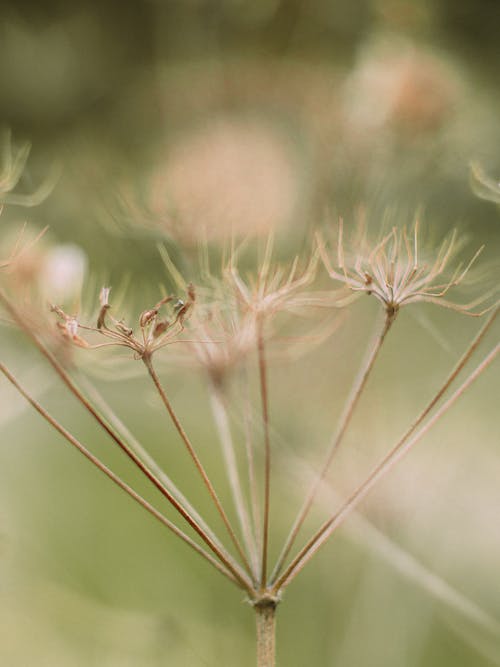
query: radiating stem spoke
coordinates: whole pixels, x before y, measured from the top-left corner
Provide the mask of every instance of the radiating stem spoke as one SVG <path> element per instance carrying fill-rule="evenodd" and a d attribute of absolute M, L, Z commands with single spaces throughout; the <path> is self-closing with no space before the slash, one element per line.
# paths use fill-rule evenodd
<path fill-rule="evenodd" d="M 212 530 L 207 524 L 194 507 L 162 468 L 157 463 L 149 453 L 133 435 L 108 404 L 100 393 L 90 381 L 83 377 L 79 380 L 84 387 L 88 396 L 90 396 L 93 402 L 100 410 L 107 420 L 155 475 L 177 500 L 190 514 L 203 530 L 218 547 L 223 552 L 224 548 Z"/>
<path fill-rule="evenodd" d="M 235 453 L 235 449 L 230 426 L 226 403 L 226 398 L 221 387 L 210 381 L 210 402 L 221 445 L 223 458 L 234 504 L 245 546 L 251 557 L 254 576 L 257 577 L 257 555 L 255 542 L 251 527 L 249 513 L 245 502 Z"/>
<path fill-rule="evenodd" d="M 143 361 L 157 390 L 162 401 L 172 421 L 187 450 L 207 489 L 235 547 L 240 556 L 246 570 L 250 576 L 252 571 L 246 555 L 234 531 L 212 483 L 190 440 L 171 404 L 158 376 L 154 367 L 150 356 L 144 355 Z"/>
<path fill-rule="evenodd" d="M 96 467 L 159 521 L 200 555 L 207 560 L 218 570 L 228 578 L 243 588 L 247 588 L 226 565 L 222 564 L 207 552 L 176 526 L 153 506 L 135 491 L 94 455 L 67 430 L 32 397 L 28 393 L 4 365 L 0 362 L 0 370 L 17 390 L 47 422 Z"/>
<path fill-rule="evenodd" d="M 394 322 L 395 316 L 386 314 L 384 318 L 381 330 L 377 332 L 374 339 L 370 345 L 368 353 L 352 388 L 336 431 L 332 439 L 323 465 L 314 481 L 302 507 L 294 523 L 273 571 L 271 578 L 273 580 L 278 576 L 303 524 L 307 517 L 319 490 L 325 478 L 343 439 L 357 405 L 362 394 L 388 332 Z"/>
<path fill-rule="evenodd" d="M 263 330 L 263 323 L 260 319 L 258 323 L 257 342 L 258 360 L 262 409 L 262 414 L 264 433 L 264 502 L 263 511 L 261 573 L 260 582 L 262 590 L 266 586 L 268 551 L 270 504 L 271 453 L 270 440 L 269 417 L 269 402 L 267 378 L 267 371 Z"/>
<path fill-rule="evenodd" d="M 498 313 L 498 308 L 492 315 L 469 346 L 441 388 L 433 398 L 414 424 L 407 431 L 360 485 L 343 504 L 321 527 L 310 539 L 288 566 L 284 572 L 273 584 L 273 589 L 276 593 L 284 588 L 301 570 L 330 536 L 364 498 L 372 488 L 430 429 L 455 403 L 488 366 L 492 364 L 500 352 L 500 344 L 497 344 L 483 360 L 469 375 L 449 398 L 419 430 L 418 427 L 443 395 L 474 352 L 493 322 Z"/>
<path fill-rule="evenodd" d="M 60 362 L 41 341 L 32 330 L 25 320 L 6 296 L 0 289 L 0 300 L 4 305 L 9 313 L 20 327 L 30 338 L 38 349 L 51 365 L 65 385 L 80 403 L 136 466 L 162 494 L 175 509 L 198 534 L 212 551 L 226 566 L 245 588 L 251 588 L 251 583 L 247 575 L 225 550 L 219 548 L 203 530 L 195 520 L 151 471 L 110 426 L 91 403 L 84 395 L 73 381 Z"/>

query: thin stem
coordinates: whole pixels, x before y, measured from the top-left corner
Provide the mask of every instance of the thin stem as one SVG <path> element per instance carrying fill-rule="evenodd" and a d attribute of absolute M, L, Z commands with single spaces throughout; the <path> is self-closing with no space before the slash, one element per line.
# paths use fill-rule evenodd
<path fill-rule="evenodd" d="M 254 607 L 256 614 L 257 646 L 257 667 L 275 667 L 275 645 L 276 623 L 276 602 L 265 600 L 255 604 Z"/>
<path fill-rule="evenodd" d="M 198 471 L 209 494 L 228 532 L 229 536 L 241 558 L 247 573 L 251 576 L 252 571 L 250 565 L 224 509 L 219 499 L 214 487 L 190 440 L 171 404 L 156 372 L 150 356 L 144 355 L 142 359 L 165 407 L 195 466 Z"/>
<path fill-rule="evenodd" d="M 22 316 L 13 305 L 2 290 L 0 290 L 0 300 L 19 326 L 31 339 L 38 349 L 49 362 L 66 386 L 82 405 L 88 411 L 101 427 L 163 495 L 176 510 L 199 535 L 207 545 L 228 568 L 246 589 L 252 589 L 252 584 L 246 574 L 225 550 L 219 548 L 202 529 L 186 510 L 162 484 L 140 459 L 114 431 L 77 387 L 61 364 L 57 359 L 38 338 L 28 325 Z"/>
<path fill-rule="evenodd" d="M 213 557 L 176 526 L 113 472 L 84 446 L 32 397 L 26 391 L 4 365 L 0 362 L 0 370 L 16 389 L 52 427 L 56 430 L 85 457 L 95 466 L 160 522 L 203 557 L 225 576 L 238 585 L 246 589 L 228 568 Z"/>
<path fill-rule="evenodd" d="M 259 520 L 260 512 L 259 499 L 255 469 L 254 443 L 252 435 L 253 431 L 252 424 L 252 417 L 251 413 L 252 409 L 250 395 L 250 384 L 247 372 L 245 368 L 245 376 L 243 390 L 244 397 L 243 414 L 243 420 L 245 436 L 245 448 L 248 467 L 248 478 L 253 526 L 253 532 L 257 544 L 260 537 L 259 532 Z"/>
<path fill-rule="evenodd" d="M 330 536 L 364 498 L 375 484 L 401 459 L 454 404 L 469 387 L 496 358 L 500 351 L 500 344 L 497 344 L 493 349 L 473 371 L 453 394 L 412 438 L 408 439 L 406 433 L 379 463 L 332 517 L 328 519 L 307 543 L 272 587 L 274 591 L 282 590 L 301 570 Z M 444 384 L 449 385 L 448 381 Z"/>
<path fill-rule="evenodd" d="M 149 453 L 134 436 L 123 422 L 116 414 L 96 388 L 87 378 L 82 377 L 81 380 L 88 395 L 90 395 L 95 405 L 97 405 L 101 412 L 120 435 L 126 439 L 127 443 L 152 471 L 162 483 L 185 508 L 198 523 L 199 525 L 216 545 L 223 551 L 223 546 L 211 529 L 190 502 L 166 473 L 157 463 Z"/>
<path fill-rule="evenodd" d="M 365 360 L 352 387 L 337 429 L 331 440 L 328 452 L 322 467 L 316 478 L 294 523 L 273 571 L 272 580 L 278 576 L 303 524 L 309 513 L 319 489 L 323 482 L 342 441 L 374 365 L 387 334 L 395 319 L 395 315 L 390 315 L 386 313 L 381 330 L 377 331 L 374 339 L 371 343 Z"/>
<path fill-rule="evenodd" d="M 267 574 L 268 545 L 269 533 L 270 497 L 271 455 L 269 421 L 269 403 L 267 377 L 267 369 L 265 355 L 265 349 L 263 331 L 263 324 L 261 319 L 259 319 L 257 329 L 257 345 L 260 387 L 262 407 L 262 416 L 264 431 L 264 444 L 265 450 L 264 454 L 265 458 L 264 465 L 264 499 L 263 516 L 262 539 L 262 555 L 260 584 L 262 589 L 266 586 Z"/>
<path fill-rule="evenodd" d="M 230 427 L 224 391 L 222 387 L 210 380 L 209 384 L 210 402 L 214 419 L 217 429 L 222 450 L 223 457 L 235 508 L 246 548 L 251 557 L 254 576 L 256 578 L 257 566 L 257 557 L 255 541 L 251 530 L 249 514 L 244 500 L 239 471 L 235 455 L 235 449 Z"/>

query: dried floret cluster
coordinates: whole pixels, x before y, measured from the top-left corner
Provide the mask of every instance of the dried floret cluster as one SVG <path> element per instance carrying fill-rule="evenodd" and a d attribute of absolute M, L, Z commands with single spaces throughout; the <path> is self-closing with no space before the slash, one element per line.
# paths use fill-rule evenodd
<path fill-rule="evenodd" d="M 174 339 L 184 330 L 184 323 L 195 301 L 195 293 L 193 285 L 189 285 L 187 289 L 187 296 L 185 300 L 170 295 L 162 298 L 154 306 L 143 311 L 138 318 L 138 332 L 122 319 L 118 320 L 110 313 L 111 307 L 109 300 L 110 294 L 110 287 L 102 287 L 99 298 L 100 307 L 95 326 L 80 324 L 76 316 L 65 313 L 63 309 L 56 305 L 51 305 L 51 309 L 57 316 L 57 326 L 64 338 L 72 342 L 79 347 L 93 349 L 112 346 L 124 347 L 133 351 L 136 358 L 140 359 L 151 356 L 154 352 L 169 344 Z M 90 344 L 79 332 L 92 332 L 100 334 L 110 342 Z M 160 314 L 167 305 L 171 305 L 171 313 L 168 317 Z"/>
<path fill-rule="evenodd" d="M 426 249 L 419 248 L 419 224 L 418 219 L 409 234 L 406 228 L 394 228 L 374 245 L 370 243 L 362 225 L 358 230 L 357 237 L 353 245 L 356 251 L 347 258 L 344 246 L 343 221 L 339 222 L 339 231 L 337 243 L 337 264 L 333 264 L 327 252 L 322 237 L 318 234 L 318 243 L 324 263 L 331 278 L 346 285 L 351 291 L 373 295 L 383 304 L 389 316 L 395 316 L 401 307 L 412 303 L 423 302 L 433 303 L 466 314 L 480 316 L 489 309 L 473 311 L 486 302 L 490 294 L 482 294 L 472 301 L 464 304 L 451 301 L 446 298 L 451 289 L 462 283 L 485 246 L 479 248 L 465 266 L 459 262 L 449 274 L 449 266 L 463 244 L 454 230 L 449 239 L 444 240 L 437 251 L 429 253 Z"/>

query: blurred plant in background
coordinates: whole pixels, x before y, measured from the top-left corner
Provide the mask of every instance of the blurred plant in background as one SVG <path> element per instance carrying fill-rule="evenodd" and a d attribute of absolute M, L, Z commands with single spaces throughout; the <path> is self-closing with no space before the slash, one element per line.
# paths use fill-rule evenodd
<path fill-rule="evenodd" d="M 352 509 L 348 500 L 381 461 L 473 338 L 476 320 L 423 303 L 403 308 L 379 356 L 380 321 L 364 362 L 360 353 L 371 330 L 376 300 L 356 298 L 368 293 L 394 308 L 397 281 L 413 300 L 465 303 L 476 314 L 493 304 L 499 239 L 496 182 L 500 133 L 497 115 L 495 9 L 468 1 L 411 4 L 403 0 L 293 3 L 262 0 L 257 3 L 124 3 L 120 12 L 107 3 L 84 3 L 41 13 L 37 5 L 5 4 L 0 29 L 0 114 L 16 140 L 4 133 L 1 168 L 0 281 L 26 327 L 38 336 L 56 362 L 182 506 L 194 511 L 212 543 L 261 574 L 266 451 L 272 454 L 268 585 L 282 583 L 302 566 L 294 534 L 318 537 L 304 544 L 304 561 Z M 247 609 L 234 607 L 234 594 L 171 540 L 167 551 L 157 531 L 70 457 L 47 446 L 52 438 L 1 383 L 2 463 L 1 564 L 5 592 L 0 621 L 14 630 L 0 648 L 4 664 L 220 664 L 253 661 L 253 638 L 247 627 Z M 352 515 L 331 549 L 322 551 L 289 591 L 280 610 L 279 657 L 283 664 L 498 665 L 498 594 L 494 585 L 500 542 L 492 527 L 498 514 L 495 376 L 490 372 L 412 457 L 372 492 L 362 519 Z M 2 356 L 47 409 L 72 424 L 71 432 L 154 507 L 147 483 L 105 443 L 11 327 L 2 327 Z M 224 518 L 191 474 L 192 456 L 182 458 L 173 437 L 149 420 L 163 400 L 125 348 L 92 350 L 81 347 L 128 340 L 131 328 L 140 346 L 162 340 L 166 347 L 155 356 L 155 375 L 167 384 L 169 403 L 182 424 L 244 555 L 224 535 Z M 268 437 L 262 419 L 258 354 L 266 363 L 271 405 Z M 264 349 L 259 353 L 257 303 L 278 291 L 277 312 L 261 321 Z M 404 225 L 423 204 L 427 223 L 415 257 L 413 229 Z M 374 357 L 378 363 L 352 387 L 355 409 L 341 411 L 352 376 Z M 319 222 L 339 218 L 346 220 L 338 247 L 334 224 L 323 224 L 318 248 L 309 244 Z M 470 255 L 450 233 L 457 223 L 475 243 Z M 330 471 L 323 447 L 335 420 L 339 426 L 332 438 L 335 464 Z M 360 203 L 371 221 L 366 239 L 355 221 Z M 423 594 L 397 582 L 393 567 L 427 591 Z M 305 275 L 305 282 L 288 302 L 286 282 Z M 180 322 L 191 280 L 196 302 Z M 468 264 L 483 242 L 482 271 Z M 269 232 L 276 236 L 271 261 L 264 249 Z M 256 470 L 238 489 L 236 475 L 250 472 Z M 120 336 L 103 339 L 104 324 Z M 373 222 L 386 218 L 379 239 Z M 62 163 L 58 180 L 47 166 Z M 33 634 L 29 647 L 20 637 Z M 282 296 L 291 308 L 282 313 Z"/>

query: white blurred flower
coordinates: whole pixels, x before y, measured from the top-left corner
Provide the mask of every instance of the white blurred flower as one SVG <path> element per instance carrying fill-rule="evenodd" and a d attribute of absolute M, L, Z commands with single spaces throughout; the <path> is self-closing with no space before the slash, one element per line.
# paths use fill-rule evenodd
<path fill-rule="evenodd" d="M 60 244 L 48 249 L 44 255 L 40 278 L 41 290 L 53 302 L 64 303 L 77 297 L 81 291 L 87 265 L 87 259 L 85 254 L 79 246 L 72 244 Z"/>

